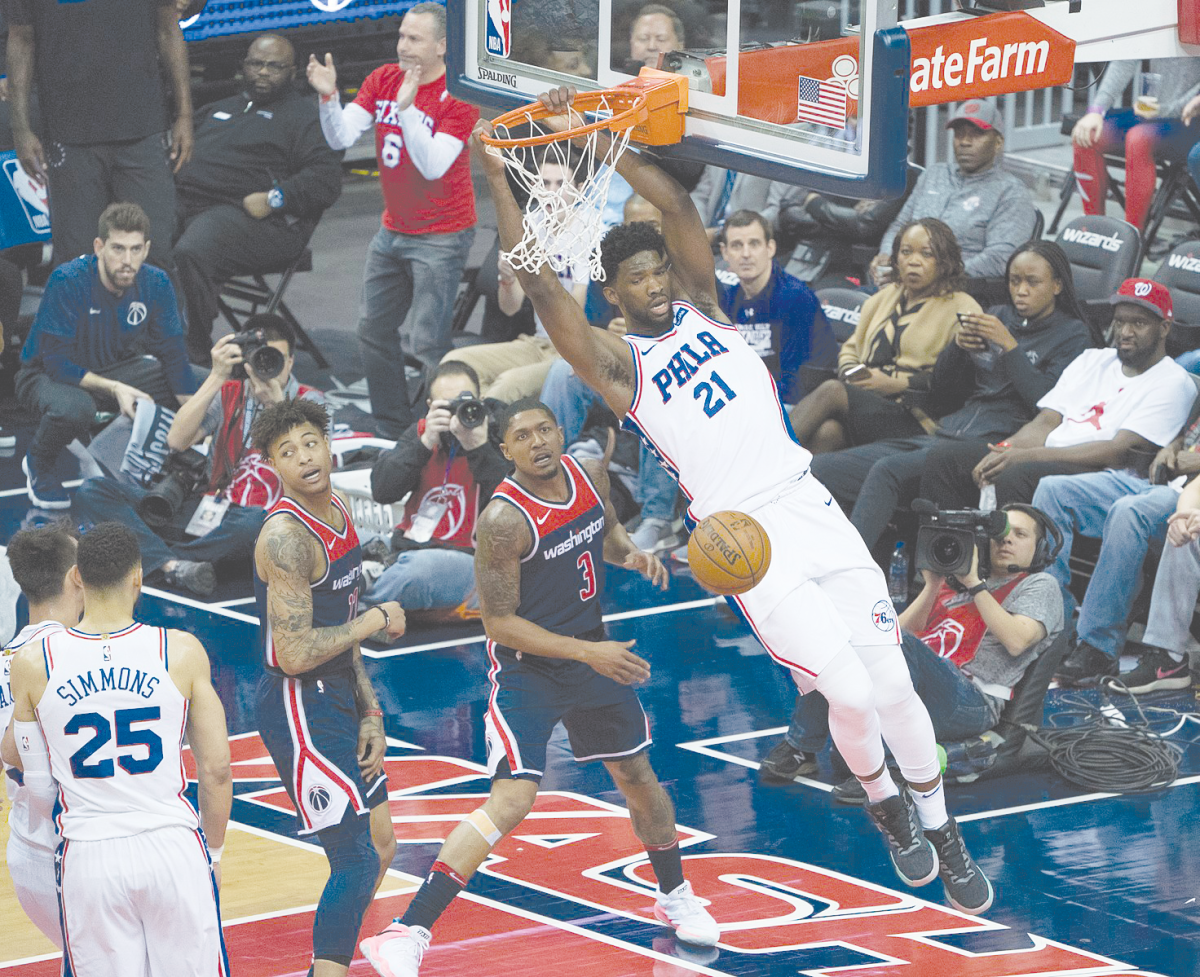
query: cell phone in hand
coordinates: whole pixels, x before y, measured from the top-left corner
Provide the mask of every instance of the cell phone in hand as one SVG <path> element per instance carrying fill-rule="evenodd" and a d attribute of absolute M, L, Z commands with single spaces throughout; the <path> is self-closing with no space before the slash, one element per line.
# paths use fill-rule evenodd
<path fill-rule="evenodd" d="M 854 382 L 858 382 L 867 378 L 869 374 L 869 370 L 864 364 L 858 364 L 848 369 L 843 375 L 843 380 Z"/>

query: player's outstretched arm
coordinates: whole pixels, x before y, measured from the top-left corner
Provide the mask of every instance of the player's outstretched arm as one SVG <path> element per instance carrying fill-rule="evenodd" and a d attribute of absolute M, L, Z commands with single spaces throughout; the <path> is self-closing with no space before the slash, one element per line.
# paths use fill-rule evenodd
<path fill-rule="evenodd" d="M 662 229 L 675 280 L 703 313 L 724 322 L 728 321 L 717 301 L 714 259 L 704 223 L 689 195 L 675 179 L 648 159 L 646 155 L 628 150 L 620 156 L 615 168 L 634 191 L 662 212 Z M 567 116 L 575 96 L 574 89 L 564 86 L 541 95 L 541 101 L 559 117 Z M 608 139 L 607 132 L 598 134 L 601 140 Z"/>
<path fill-rule="evenodd" d="M 223 848 L 232 802 L 231 761 L 225 713 L 221 700 L 212 684 L 209 658 L 201 643 L 190 633 L 172 629 L 167 633 L 169 670 L 172 680 L 189 702 L 187 717 L 188 741 L 196 762 L 201 822 L 210 850 Z"/>
<path fill-rule="evenodd" d="M 533 541 L 526 519 L 510 504 L 501 500 L 493 500 L 483 512 L 478 523 L 475 571 L 483 622 L 489 639 L 525 654 L 585 662 L 597 671 L 624 684 L 633 684 L 649 679 L 649 665 L 629 650 L 635 642 L 589 642 L 556 634 L 516 614 L 520 601 L 520 559 L 528 553 Z"/>
<path fill-rule="evenodd" d="M 596 329 L 589 324 L 579 303 L 562 285 L 552 268 L 544 264 L 535 274 L 517 267 L 517 278 L 560 355 L 569 362 L 580 377 L 602 396 L 618 416 L 623 416 L 632 404 L 633 378 L 632 352 L 622 340 L 605 330 Z M 480 120 L 470 140 L 476 156 L 488 180 L 496 210 L 501 251 L 510 252 L 519 242 L 523 234 L 523 216 L 507 180 L 504 161 L 490 152 L 479 136 L 491 133 L 491 123 Z"/>
<path fill-rule="evenodd" d="M 298 521 L 285 514 L 268 520 L 256 544 L 255 559 L 258 572 L 267 585 L 267 613 L 279 666 L 288 676 L 306 672 L 341 654 L 382 628 L 387 628 L 389 637 L 398 637 L 404 632 L 404 614 L 398 603 L 390 602 L 369 608 L 343 625 L 313 628 L 311 582 L 319 561 L 325 557 L 317 552 L 315 539 Z"/>
<path fill-rule="evenodd" d="M 620 520 L 611 501 L 611 482 L 610 477 L 602 462 L 591 459 L 583 460 L 581 464 L 593 482 L 605 506 L 604 558 L 606 563 L 640 572 L 658 587 L 665 589 L 668 582 L 667 570 L 658 557 L 637 548 Z"/>

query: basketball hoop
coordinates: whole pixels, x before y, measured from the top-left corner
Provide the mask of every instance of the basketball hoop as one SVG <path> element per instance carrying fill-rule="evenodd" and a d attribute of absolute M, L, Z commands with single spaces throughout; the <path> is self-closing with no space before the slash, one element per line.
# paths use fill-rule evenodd
<path fill-rule="evenodd" d="M 512 250 L 500 255 L 513 266 L 533 274 L 547 263 L 558 275 L 571 274 L 585 264 L 592 280 L 605 280 L 598 249 L 604 229 L 602 217 L 616 163 L 632 140 L 646 145 L 667 145 L 681 140 L 688 93 L 686 78 L 644 67 L 639 79 L 615 88 L 577 93 L 567 127 L 558 132 L 543 123 L 553 114 L 542 102 L 534 102 L 493 119 L 494 134 L 481 137 L 489 152 L 503 159 L 513 179 L 529 194 L 522 238 Z M 548 185 L 541 172 L 548 165 L 560 167 L 565 177 L 560 187 Z M 589 123 L 584 113 L 599 116 Z"/>

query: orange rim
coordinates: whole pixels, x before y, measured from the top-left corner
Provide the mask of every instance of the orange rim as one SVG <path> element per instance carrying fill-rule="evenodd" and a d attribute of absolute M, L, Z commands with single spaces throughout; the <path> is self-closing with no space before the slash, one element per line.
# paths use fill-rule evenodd
<path fill-rule="evenodd" d="M 624 91 L 620 89 L 601 90 L 577 93 L 571 107 L 582 113 L 612 107 L 614 103 L 631 102 L 628 106 L 607 118 L 565 130 L 526 137 L 497 137 L 493 135 L 480 135 L 481 140 L 487 145 L 502 149 L 510 149 L 546 145 L 560 141 L 574 139 L 602 129 L 621 132 L 645 122 L 649 116 L 645 93 Z M 542 120 L 551 116 L 552 112 L 538 100 L 504 114 L 492 120 L 494 127 L 512 127 Z"/>

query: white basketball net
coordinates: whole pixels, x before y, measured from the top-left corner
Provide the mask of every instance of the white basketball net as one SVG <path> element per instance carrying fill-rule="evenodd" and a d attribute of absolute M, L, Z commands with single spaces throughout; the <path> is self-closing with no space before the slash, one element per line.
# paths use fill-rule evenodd
<path fill-rule="evenodd" d="M 489 147 L 487 151 L 503 158 L 513 179 L 529 194 L 522 238 L 510 252 L 502 252 L 500 256 L 515 268 L 536 274 L 547 263 L 559 276 L 575 276 L 584 264 L 591 279 L 603 282 L 605 276 L 600 261 L 600 244 L 604 231 L 603 214 L 616 162 L 628 146 L 633 126 L 618 132 L 608 132 L 603 138 L 598 130 L 572 140 L 564 138 L 545 145 Z M 520 128 L 536 135 L 552 131 L 527 115 Z M 541 171 L 549 165 L 556 167 L 555 177 L 567 174 L 560 187 L 547 184 Z M 606 97 L 595 114 L 609 117 L 619 106 L 610 105 Z M 493 134 L 499 139 L 512 138 L 511 127 L 499 125 Z"/>

